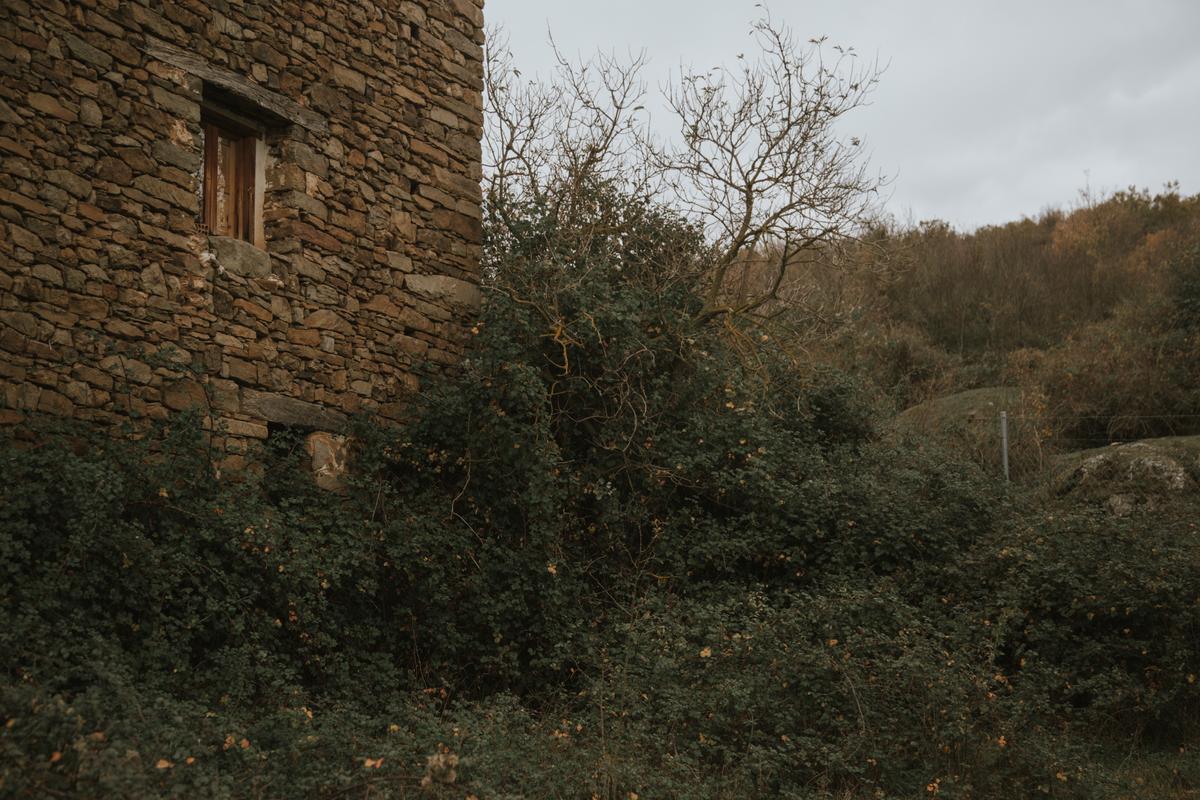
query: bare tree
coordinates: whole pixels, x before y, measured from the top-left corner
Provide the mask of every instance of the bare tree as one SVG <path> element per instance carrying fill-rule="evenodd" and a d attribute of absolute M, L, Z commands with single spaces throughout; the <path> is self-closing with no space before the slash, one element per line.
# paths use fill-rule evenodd
<path fill-rule="evenodd" d="M 485 105 L 488 116 L 484 139 L 485 199 L 491 211 L 500 214 L 513 203 L 543 203 L 568 212 L 573 203 L 581 202 L 586 184 L 605 183 L 619 186 L 626 193 L 647 193 L 653 166 L 644 149 L 646 121 L 642 101 L 646 91 L 640 77 L 646 61 L 642 54 L 623 62 L 609 54 L 598 54 L 591 62 L 570 62 L 555 46 L 556 70 L 545 82 L 525 81 L 514 65 L 507 41 L 495 30 L 489 36 L 485 76 Z"/>
<path fill-rule="evenodd" d="M 665 105 L 678 127 L 678 135 L 660 143 L 653 138 L 644 106 L 643 55 L 623 61 L 607 54 L 579 64 L 557 54 L 557 70 L 548 82 L 523 81 L 502 38 L 491 39 L 486 83 L 488 122 L 485 143 L 485 203 L 494 222 L 509 224 L 504 213 L 515 203 L 536 203 L 570 218 L 592 197 L 588 189 L 600 185 L 671 207 L 705 232 L 712 247 L 711 263 L 689 279 L 705 299 L 700 318 L 767 318 L 786 306 L 789 271 L 854 233 L 867 214 L 882 180 L 869 174 L 861 141 L 842 137 L 839 119 L 867 103 L 881 73 L 876 63 L 861 65 L 853 51 L 834 46 L 828 59 L 824 38 L 801 43 L 789 29 L 766 16 L 752 25 L 751 34 L 758 55 L 738 57 L 738 67 L 684 73 L 664 90 Z"/>

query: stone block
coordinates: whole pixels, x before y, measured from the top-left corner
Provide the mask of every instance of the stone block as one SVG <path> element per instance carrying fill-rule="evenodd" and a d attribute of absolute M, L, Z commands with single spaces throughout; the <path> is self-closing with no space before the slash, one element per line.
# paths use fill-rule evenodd
<path fill-rule="evenodd" d="M 99 105 L 93 99 L 86 98 L 81 101 L 80 116 L 80 120 L 86 125 L 93 127 L 101 125 L 103 121 L 104 117 Z"/>
<path fill-rule="evenodd" d="M 350 449 L 347 437 L 319 431 L 311 434 L 305 440 L 306 453 L 309 457 L 313 477 L 318 486 L 327 491 L 339 492 L 343 490 L 342 478 L 347 471 Z"/>
<path fill-rule="evenodd" d="M 391 345 L 398 350 L 409 354 L 417 358 L 424 356 L 428 352 L 429 347 L 428 343 L 416 338 L 401 334 L 397 334 L 391 338 Z"/>
<path fill-rule="evenodd" d="M 271 274 L 271 259 L 268 253 L 248 242 L 229 237 L 211 236 L 208 239 L 210 249 L 218 266 L 226 271 L 239 276 L 251 278 L 260 278 Z"/>
<path fill-rule="evenodd" d="M 106 331 L 118 337 L 130 339 L 138 339 L 142 337 L 143 333 L 142 329 L 123 320 L 117 319 L 111 319 L 106 322 L 104 327 Z"/>
<path fill-rule="evenodd" d="M 309 347 L 318 347 L 321 342 L 321 334 L 319 330 L 314 329 L 292 328 L 288 330 L 287 337 L 289 342 Z"/>
<path fill-rule="evenodd" d="M 82 364 L 77 364 L 73 369 L 71 374 L 77 378 L 84 381 L 93 386 L 106 390 L 111 390 L 114 384 L 113 379 L 108 373 Z"/>
<path fill-rule="evenodd" d="M 464 310 L 477 310 L 481 302 L 481 292 L 477 285 L 458 279 L 442 275 L 421 275 L 409 274 L 404 279 L 405 287 L 421 297 L 434 302 L 444 302 Z"/>
<path fill-rule="evenodd" d="M 361 306 L 362 310 L 370 311 L 385 315 L 385 316 L 395 318 L 400 315 L 401 309 L 385 295 L 380 294 L 375 296 L 369 301 Z"/>
<path fill-rule="evenodd" d="M 127 162 L 115 157 L 105 157 L 100 159 L 96 166 L 95 175 L 104 180 L 123 185 L 130 183 L 133 177 L 133 170 Z"/>
<path fill-rule="evenodd" d="M 71 295 L 68 305 L 70 311 L 82 317 L 90 319 L 105 319 L 109 314 L 109 303 L 101 298 L 78 295 Z"/>
<path fill-rule="evenodd" d="M 64 282 L 61 270 L 49 265 L 42 264 L 34 266 L 31 272 L 33 276 L 50 285 L 57 286 L 62 286 Z"/>
<path fill-rule="evenodd" d="M 32 314 L 26 312 L 8 311 L 0 312 L 0 322 L 12 328 L 21 334 L 26 337 L 36 337 L 39 333 L 40 327 L 37 318 Z"/>
<path fill-rule="evenodd" d="M 154 375 L 151 367 L 143 362 L 129 357 L 114 355 L 102 359 L 99 366 L 113 376 L 117 381 L 144 384 L 149 384 L 153 379 Z"/>
<path fill-rule="evenodd" d="M 313 430 L 341 430 L 348 421 L 344 414 L 317 404 L 280 394 L 243 389 L 242 408 L 244 413 L 250 416 L 280 424 Z"/>
<path fill-rule="evenodd" d="M 213 377 L 210 381 L 210 390 L 213 407 L 227 413 L 238 413 L 241 408 L 241 394 L 239 386 L 233 381 Z"/>
<path fill-rule="evenodd" d="M 257 422 L 229 418 L 220 421 L 219 426 L 224 432 L 231 436 L 259 439 L 266 439 L 270 433 L 267 425 Z"/>
<path fill-rule="evenodd" d="M 42 389 L 36 407 L 38 411 L 63 416 L 71 416 L 75 410 L 75 404 L 67 396 L 48 389 Z"/>
<path fill-rule="evenodd" d="M 297 165 L 306 172 L 314 174 L 320 177 L 328 176 L 328 161 L 326 157 L 318 154 L 305 144 L 290 140 L 284 143 L 283 152 L 283 159 L 288 163 Z"/>
<path fill-rule="evenodd" d="M 63 393 L 75 404 L 81 406 L 89 406 L 94 404 L 93 399 L 93 393 L 90 386 L 85 383 L 73 381 L 66 384 L 63 388 Z"/>
<path fill-rule="evenodd" d="M 72 55 L 84 62 L 91 64 L 103 70 L 107 70 L 112 65 L 113 59 L 110 55 L 89 44 L 73 33 L 65 33 L 64 40 L 68 49 Z"/>
<path fill-rule="evenodd" d="M 319 309 L 305 317 L 302 323 L 305 327 L 324 330 L 331 330 L 349 335 L 354 333 L 353 327 L 344 319 L 335 312 L 329 309 Z"/>
<path fill-rule="evenodd" d="M 257 383 L 258 379 L 258 370 L 256 364 L 253 362 L 231 357 L 226 359 L 224 366 L 227 373 L 230 377 L 243 383 Z"/>
<path fill-rule="evenodd" d="M 63 105 L 58 99 L 46 94 L 34 92 L 29 94 L 27 102 L 35 110 L 67 122 L 73 122 L 77 120 L 78 116 L 77 112 Z M 25 150 L 25 155 L 31 155 L 30 151 Z"/>
<path fill-rule="evenodd" d="M 172 383 L 163 390 L 163 403 L 169 408 L 176 411 L 181 411 L 193 409 L 207 409 L 209 405 L 209 400 L 204 386 L 198 381 L 191 379 L 185 379 Z"/>
<path fill-rule="evenodd" d="M 200 168 L 202 160 L 200 150 L 196 148 L 183 148 L 169 140 L 161 139 L 155 141 L 152 147 L 153 156 L 160 162 L 174 166 L 188 173 L 194 173 Z"/>
<path fill-rule="evenodd" d="M 339 64 L 334 63 L 332 71 L 332 76 L 335 83 L 346 88 L 352 89 L 360 94 L 365 92 L 366 88 L 366 82 L 365 78 L 361 73 Z"/>
<path fill-rule="evenodd" d="M 149 197 L 168 205 L 172 205 L 183 209 L 198 210 L 199 202 L 195 194 L 173 184 L 156 177 L 145 174 L 139 174 L 132 181 L 133 186 Z"/>
<path fill-rule="evenodd" d="M 261 322 L 270 322 L 274 317 L 273 313 L 268 309 L 256 303 L 247 300 L 239 299 L 234 301 L 234 307 L 243 311 Z"/>
<path fill-rule="evenodd" d="M 73 196 L 82 199 L 87 198 L 91 191 L 92 185 L 90 181 L 66 170 L 56 169 L 47 171 L 45 177 L 47 181 L 61 187 Z"/>

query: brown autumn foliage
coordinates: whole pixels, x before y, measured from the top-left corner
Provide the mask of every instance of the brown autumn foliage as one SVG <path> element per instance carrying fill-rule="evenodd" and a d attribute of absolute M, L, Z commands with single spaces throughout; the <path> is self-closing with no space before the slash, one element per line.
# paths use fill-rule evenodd
<path fill-rule="evenodd" d="M 964 233 L 939 220 L 908 227 L 878 223 L 853 245 L 826 249 L 820 258 L 794 264 L 780 295 L 793 309 L 789 333 L 806 355 L 862 375 L 897 412 L 928 400 L 982 387 L 1010 386 L 1037 400 L 1009 413 L 1037 415 L 1029 427 L 1038 432 L 1038 448 L 1077 449 L 1140 438 L 1200 433 L 1200 364 L 1196 326 L 1184 323 L 1200 271 L 1200 196 L 1185 196 L 1170 184 L 1159 194 L 1131 188 L 1100 199 L 1084 195 L 1079 207 Z M 755 290 L 755 264 L 750 259 L 726 286 L 731 293 Z"/>
<path fill-rule="evenodd" d="M 1142 301 L 1164 289 L 1165 269 L 1173 254 L 1196 236 L 1200 199 L 1181 197 L 1174 187 L 1156 195 L 1130 189 L 1102 201 L 1093 200 L 1071 213 L 1049 212 L 1039 218 L 982 228 L 970 234 L 957 233 L 943 223 L 927 223 L 893 237 L 889 245 L 909 250 L 909 267 L 887 292 L 891 315 L 917 325 L 946 350 L 965 355 L 1004 353 L 1025 347 L 1046 348 L 1064 340 L 1084 326 L 1111 319 L 1120 305 Z"/>

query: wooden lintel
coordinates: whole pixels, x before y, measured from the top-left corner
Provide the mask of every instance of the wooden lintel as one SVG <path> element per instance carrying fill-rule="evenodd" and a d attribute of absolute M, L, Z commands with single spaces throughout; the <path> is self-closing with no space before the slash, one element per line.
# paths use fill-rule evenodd
<path fill-rule="evenodd" d="M 144 50 L 153 58 L 183 70 L 277 117 L 287 123 L 299 125 L 318 134 L 328 133 L 328 123 L 323 116 L 278 93 L 266 89 L 240 75 L 227 69 L 210 64 L 199 56 L 169 43 L 148 36 Z"/>

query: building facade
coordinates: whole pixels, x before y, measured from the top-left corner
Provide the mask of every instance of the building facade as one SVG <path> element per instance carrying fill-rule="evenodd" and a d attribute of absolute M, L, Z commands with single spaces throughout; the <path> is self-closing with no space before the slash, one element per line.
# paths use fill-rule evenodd
<path fill-rule="evenodd" d="M 219 444 L 235 453 L 268 436 L 273 425 L 328 432 L 359 411 L 400 419 L 422 371 L 452 365 L 460 358 L 479 302 L 482 0 L 4 0 L 0 19 L 0 424 L 19 424 L 39 412 L 107 422 L 199 407 L 210 421 Z"/>

